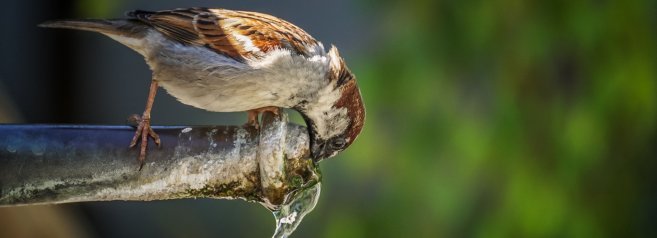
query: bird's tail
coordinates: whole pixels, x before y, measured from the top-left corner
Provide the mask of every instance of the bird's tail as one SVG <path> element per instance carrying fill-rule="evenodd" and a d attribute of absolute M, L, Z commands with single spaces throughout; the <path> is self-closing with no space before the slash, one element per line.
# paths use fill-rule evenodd
<path fill-rule="evenodd" d="M 79 20 L 57 20 L 49 21 L 39 24 L 39 27 L 72 29 L 97 32 L 108 35 L 124 36 L 134 38 L 141 36 L 146 28 L 146 26 L 137 20 L 127 19 L 101 20 L 99 19 L 83 19 Z"/>

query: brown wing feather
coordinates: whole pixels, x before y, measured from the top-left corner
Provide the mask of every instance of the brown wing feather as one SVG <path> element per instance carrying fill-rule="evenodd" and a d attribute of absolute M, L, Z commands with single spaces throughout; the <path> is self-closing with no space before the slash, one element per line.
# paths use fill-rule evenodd
<path fill-rule="evenodd" d="M 183 43 L 191 44 L 198 43 L 198 35 L 193 31 L 192 22 L 193 16 L 196 14 L 185 14 L 187 11 L 178 10 L 153 12 L 151 11 L 144 11 L 138 10 L 127 13 L 128 16 L 133 17 L 152 26 L 157 30 L 169 37 Z M 188 10 L 192 9 L 184 9 Z"/>
<path fill-rule="evenodd" d="M 220 25 L 220 17 L 208 12 L 203 12 L 194 16 L 193 25 L 195 31 L 204 45 L 220 53 L 222 53 L 236 59 L 240 59 L 246 57 L 248 53 L 243 45 L 236 41 L 235 38 Z"/>
<path fill-rule="evenodd" d="M 265 14 L 253 12 L 234 11 L 218 9 L 213 10 L 216 14 L 226 16 L 239 22 L 237 27 L 231 27 L 234 31 L 242 35 L 250 37 L 256 46 L 265 52 L 277 48 L 283 48 L 295 51 L 297 53 L 307 55 L 307 46 L 316 45 L 319 43 L 307 33 L 300 28 L 284 20 Z"/>
<path fill-rule="evenodd" d="M 190 8 L 155 12 L 143 11 L 134 11 L 127 14 L 152 26 L 157 30 L 170 38 L 185 44 L 203 45 L 217 52 L 239 60 L 247 58 L 257 58 L 274 49 L 287 49 L 302 55 L 308 55 L 307 46 L 318 45 L 317 41 L 300 28 L 286 21 L 269 15 L 252 12 L 234 11 L 222 9 Z M 244 42 L 243 37 L 247 37 L 251 42 Z"/>

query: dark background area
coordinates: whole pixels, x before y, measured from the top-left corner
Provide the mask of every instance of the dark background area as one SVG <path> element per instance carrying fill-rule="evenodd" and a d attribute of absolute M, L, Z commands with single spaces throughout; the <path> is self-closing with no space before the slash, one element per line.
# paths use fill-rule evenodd
<path fill-rule="evenodd" d="M 45 20 L 67 18 L 115 18 L 132 9 L 154 10 L 181 7 L 205 6 L 264 12 L 287 20 L 305 29 L 326 46 L 335 43 L 357 77 L 367 109 L 366 126 L 358 141 L 339 157 L 322 162 L 323 194 L 315 211 L 307 216 L 293 237 L 652 237 L 657 235 L 657 172 L 657 3 L 653 1 L 518 1 L 514 0 L 480 1 L 346 1 L 143 1 L 77 0 L 73 1 L 22 0 L 5 2 L 0 13 L 0 123 L 31 123 L 123 124 L 128 116 L 143 111 L 151 74 L 140 55 L 100 34 L 35 27 Z M 234 201 L 200 199 L 150 202 L 106 202 L 0 209 L 0 237 L 268 237 L 274 230 L 273 216 L 258 204 Z M 161 89 L 154 103 L 153 124 L 162 125 L 241 124 L 245 121 L 246 113 L 212 113 L 182 105 Z"/>

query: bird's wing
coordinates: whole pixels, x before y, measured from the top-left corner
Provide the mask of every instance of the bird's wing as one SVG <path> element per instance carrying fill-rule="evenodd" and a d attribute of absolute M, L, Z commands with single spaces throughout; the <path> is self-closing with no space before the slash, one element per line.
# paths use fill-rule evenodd
<path fill-rule="evenodd" d="M 128 16 L 133 17 L 151 26 L 168 37 L 182 43 L 208 47 L 218 53 L 223 54 L 238 60 L 261 57 L 271 50 L 278 49 L 286 49 L 301 55 L 309 56 L 311 48 L 320 44 L 308 34 L 300 28 L 284 20 L 268 15 L 254 12 L 234 11 L 222 9 L 188 8 L 154 12 L 137 10 L 128 13 Z"/>

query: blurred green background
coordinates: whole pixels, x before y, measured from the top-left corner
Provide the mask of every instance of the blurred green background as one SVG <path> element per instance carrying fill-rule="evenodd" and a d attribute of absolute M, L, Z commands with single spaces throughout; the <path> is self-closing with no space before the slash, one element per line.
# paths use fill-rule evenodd
<path fill-rule="evenodd" d="M 344 154 L 323 162 L 323 194 L 315 211 L 306 217 L 294 237 L 656 237 L 657 229 L 657 1 L 584 1 L 580 0 L 530 1 L 505 0 L 445 1 L 414 0 L 404 1 L 302 1 L 265 2 L 257 1 L 164 1 L 160 2 L 95 0 L 91 1 L 68 1 L 58 14 L 45 10 L 43 15 L 29 17 L 28 31 L 58 40 L 42 47 L 76 50 L 71 63 L 61 63 L 68 70 L 59 74 L 69 85 L 42 89 L 41 97 L 61 104 L 38 110 L 40 103 L 27 103 L 31 91 L 19 83 L 23 74 L 1 75 L 8 100 L 13 99 L 14 121 L 122 124 L 125 116 L 142 110 L 150 73 L 141 58 L 117 43 L 97 35 L 67 31 L 56 32 L 32 27 L 49 18 L 92 17 L 115 17 L 132 8 L 159 9 L 196 6 L 211 6 L 266 12 L 297 23 L 326 44 L 337 44 L 358 80 L 368 113 L 363 134 Z M 233 201 L 191 200 L 147 203 L 98 203 L 64 206 L 78 216 L 83 234 L 102 237 L 146 236 L 157 237 L 267 237 L 274 230 L 271 215 L 257 205 Z M 237 124 L 244 120 L 244 114 L 208 113 L 180 105 L 161 92 L 155 102 L 154 117 L 155 124 Z M 3 73 L 11 71 L 13 56 L 8 34 L 3 36 Z M 101 61 L 112 50 L 128 55 Z M 111 78 L 120 78 L 135 84 L 119 85 Z M 104 102 L 92 95 L 101 94 L 112 100 Z M 60 49 L 50 59 L 63 57 Z M 199 116 L 179 117 L 189 111 Z M 125 71 L 127 64 L 138 69 Z M 109 80 L 97 79 L 101 73 Z"/>

